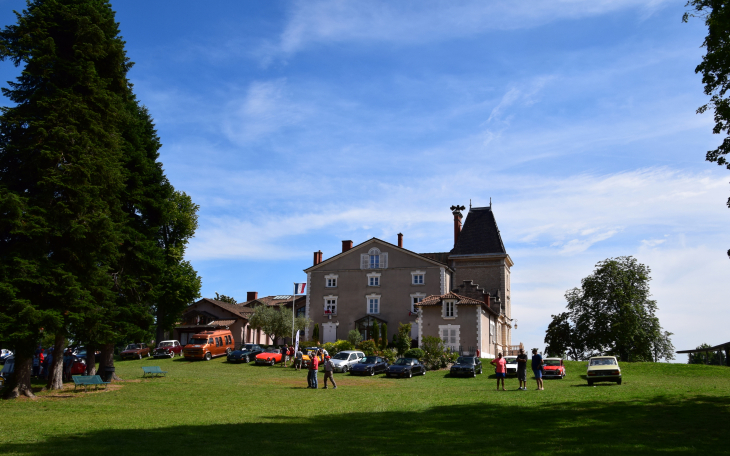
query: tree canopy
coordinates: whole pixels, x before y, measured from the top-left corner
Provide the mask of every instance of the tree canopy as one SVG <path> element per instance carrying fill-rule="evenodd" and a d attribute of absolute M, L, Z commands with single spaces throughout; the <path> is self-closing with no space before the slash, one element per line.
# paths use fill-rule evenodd
<path fill-rule="evenodd" d="M 720 145 L 716 148 L 707 152 L 706 160 L 730 169 L 730 162 L 726 157 L 730 151 L 730 99 L 727 94 L 730 89 L 730 5 L 721 0 L 689 0 L 685 6 L 692 8 L 684 14 L 683 21 L 687 22 L 690 17 L 702 17 L 708 29 L 708 33 L 702 44 L 706 51 L 701 63 L 697 65 L 695 72 L 701 74 L 704 87 L 704 93 L 710 97 L 709 102 L 697 108 L 697 113 L 703 113 L 709 110 L 713 110 L 715 123 L 712 133 L 725 135 Z M 726 205 L 730 208 L 730 197 Z M 730 249 L 726 252 L 730 258 Z"/>
<path fill-rule="evenodd" d="M 612 354 L 624 361 L 655 361 L 674 358 L 674 350 L 670 339 L 671 333 L 663 331 L 656 316 L 657 306 L 655 301 L 649 298 L 650 269 L 631 256 L 606 259 L 598 263 L 594 272 L 582 280 L 581 288 L 574 288 L 566 292 L 567 312 L 552 317 L 545 338 L 547 352 L 552 355 L 566 354 L 575 360 L 584 359 L 595 354 Z"/>

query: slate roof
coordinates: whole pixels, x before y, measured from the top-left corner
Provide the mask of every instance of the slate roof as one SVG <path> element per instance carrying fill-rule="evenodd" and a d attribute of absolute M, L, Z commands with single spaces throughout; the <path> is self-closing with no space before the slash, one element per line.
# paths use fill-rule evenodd
<path fill-rule="evenodd" d="M 490 207 L 475 207 L 470 209 L 456 244 L 450 253 L 452 255 L 498 254 L 506 254 L 506 250 L 502 241 L 500 233 L 493 213 Z"/>
<path fill-rule="evenodd" d="M 447 299 L 455 299 L 459 302 L 457 304 L 473 305 L 477 305 L 486 304 L 482 301 L 464 296 L 451 292 L 444 295 L 439 296 L 435 295 L 429 296 L 425 298 L 420 302 L 413 305 L 416 306 L 432 306 L 441 305 L 442 300 Z"/>
<path fill-rule="evenodd" d="M 252 305 L 261 304 L 272 306 L 279 306 L 283 304 L 286 305 L 291 304 L 292 300 L 292 295 L 277 295 L 275 296 L 268 296 L 259 298 L 243 303 L 238 304 L 238 306 L 242 306 L 250 310 Z M 302 301 L 306 301 L 306 295 L 301 295 L 296 297 L 296 305 L 301 305 Z"/>
<path fill-rule="evenodd" d="M 420 253 L 419 255 L 444 264 L 448 266 L 448 256 L 451 254 L 448 252 L 438 252 L 434 253 Z"/>

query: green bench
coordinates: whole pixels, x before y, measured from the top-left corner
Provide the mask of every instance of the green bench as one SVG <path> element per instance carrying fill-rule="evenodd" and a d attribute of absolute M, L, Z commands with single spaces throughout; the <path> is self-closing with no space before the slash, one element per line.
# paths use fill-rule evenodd
<path fill-rule="evenodd" d="M 153 375 L 157 376 L 162 375 L 166 375 L 167 371 L 161 371 L 161 370 L 159 366 L 148 366 L 146 367 L 141 367 L 143 370 L 143 377 L 147 376 L 149 374 L 150 376 Z"/>
<path fill-rule="evenodd" d="M 104 385 L 106 390 L 106 385 L 111 382 L 104 382 L 99 375 L 85 376 L 76 375 L 72 377 L 75 384 L 75 388 L 79 386 L 83 386 L 85 391 L 87 386 L 94 386 L 97 390 L 99 385 Z"/>

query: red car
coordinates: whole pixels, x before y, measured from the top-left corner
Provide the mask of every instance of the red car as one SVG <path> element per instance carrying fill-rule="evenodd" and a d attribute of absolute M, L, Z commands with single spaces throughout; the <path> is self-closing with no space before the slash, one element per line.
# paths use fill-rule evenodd
<path fill-rule="evenodd" d="M 566 373 L 563 360 L 559 358 L 546 358 L 542 361 L 544 362 L 543 369 L 543 378 L 555 378 L 562 379 L 565 377 Z"/>
<path fill-rule="evenodd" d="M 269 348 L 262 353 L 256 356 L 255 362 L 258 366 L 258 364 L 269 364 L 273 366 L 276 362 L 277 363 L 281 362 L 282 358 L 281 349 Z"/>
<path fill-rule="evenodd" d="M 177 340 L 167 340 L 159 343 L 157 347 L 154 352 L 154 358 L 162 358 L 166 357 L 173 358 L 177 355 L 181 355 L 183 347 Z"/>

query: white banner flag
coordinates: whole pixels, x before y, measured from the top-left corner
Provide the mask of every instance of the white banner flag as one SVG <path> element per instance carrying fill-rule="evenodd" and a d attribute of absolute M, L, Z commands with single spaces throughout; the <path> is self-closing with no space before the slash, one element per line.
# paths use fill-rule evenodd
<path fill-rule="evenodd" d="M 299 337 L 300 331 L 301 330 L 297 330 L 295 340 L 295 355 L 299 348 L 299 341 L 300 335 Z"/>

